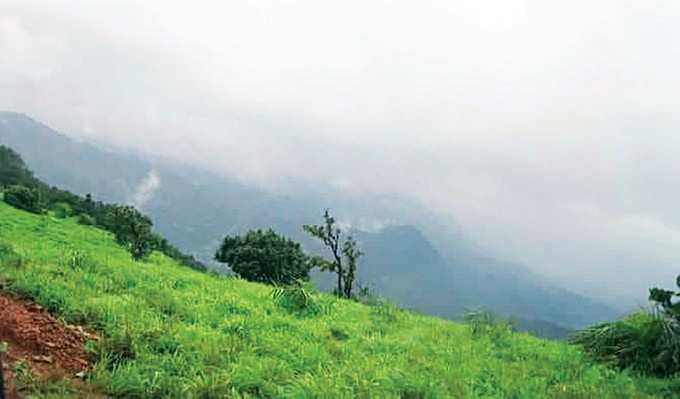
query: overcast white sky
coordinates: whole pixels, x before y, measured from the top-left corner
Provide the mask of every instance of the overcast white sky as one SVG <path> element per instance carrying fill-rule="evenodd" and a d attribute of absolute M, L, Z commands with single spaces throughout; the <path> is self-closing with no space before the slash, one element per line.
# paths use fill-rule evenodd
<path fill-rule="evenodd" d="M 457 221 L 471 236 L 506 256 L 578 289 L 612 298 L 636 295 L 643 298 L 646 287 L 680 273 L 680 21 L 679 0 L 522 1 L 319 1 L 74 1 L 0 0 L 0 109 L 24 112 L 67 134 L 182 159 L 259 186 L 283 191 L 289 177 L 315 182 L 324 181 L 353 192 L 399 193 Z"/>

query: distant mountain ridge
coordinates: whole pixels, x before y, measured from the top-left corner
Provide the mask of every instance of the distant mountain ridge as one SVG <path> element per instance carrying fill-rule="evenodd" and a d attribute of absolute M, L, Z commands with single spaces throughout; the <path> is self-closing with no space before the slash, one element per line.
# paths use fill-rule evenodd
<path fill-rule="evenodd" d="M 272 228 L 302 242 L 306 249 L 316 252 L 322 250 L 301 231 L 302 224 L 318 222 L 320 213 L 327 206 L 339 216 L 358 219 L 364 216 L 379 218 L 398 215 L 398 207 L 391 209 L 369 204 L 377 202 L 320 193 L 316 195 L 284 196 L 272 194 L 214 174 L 171 161 L 147 161 L 140 156 L 104 150 L 90 144 L 75 141 L 22 114 L 0 112 L 0 142 L 18 151 L 38 177 L 47 182 L 81 194 L 92 193 L 96 198 L 112 202 L 128 202 L 152 169 L 159 176 L 159 185 L 144 206 L 144 211 L 151 216 L 157 229 L 179 248 L 209 260 L 223 235 L 243 232 L 252 228 Z M 421 228 L 398 221 L 378 231 L 357 231 L 357 237 L 367 254 L 361 266 L 359 279 L 380 294 L 396 301 L 405 307 L 446 317 L 458 317 L 467 309 L 482 306 L 515 318 L 553 324 L 558 328 L 576 328 L 615 316 L 616 312 L 607 306 L 595 301 L 549 285 L 520 266 L 486 257 L 457 234 L 449 234 L 447 242 L 436 247 L 422 232 Z M 424 221 L 422 227 L 440 231 L 441 227 Z M 317 273 L 315 277 L 322 287 L 326 286 L 324 275 Z"/>

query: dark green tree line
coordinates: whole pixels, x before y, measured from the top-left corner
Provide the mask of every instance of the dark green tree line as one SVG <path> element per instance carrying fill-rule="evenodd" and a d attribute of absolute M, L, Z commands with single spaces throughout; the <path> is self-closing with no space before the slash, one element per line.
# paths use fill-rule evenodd
<path fill-rule="evenodd" d="M 95 201 L 89 193 L 84 197 L 56 187 L 52 187 L 37 179 L 24 162 L 20 155 L 8 147 L 0 145 L 0 189 L 6 202 L 15 207 L 36 213 L 42 213 L 46 209 L 51 209 L 68 208 L 68 212 L 61 216 L 75 215 L 82 224 L 92 225 L 114 233 L 118 242 L 128 248 L 135 259 L 141 259 L 156 249 L 183 264 L 199 270 L 206 270 L 205 266 L 192 256 L 183 253 L 151 230 L 151 220 L 132 207 Z"/>

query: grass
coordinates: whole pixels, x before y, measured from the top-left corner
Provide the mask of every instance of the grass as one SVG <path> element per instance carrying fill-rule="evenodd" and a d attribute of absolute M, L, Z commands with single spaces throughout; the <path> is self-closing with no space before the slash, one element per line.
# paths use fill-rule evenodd
<path fill-rule="evenodd" d="M 640 311 L 620 320 L 599 324 L 591 327 L 580 332 L 573 338 L 573 342 L 580 345 L 596 359 L 622 369 L 632 369 L 641 373 L 665 377 L 680 373 L 680 326 L 677 319 L 655 311 Z"/>
<path fill-rule="evenodd" d="M 591 363 L 578 348 L 559 342 L 548 341 L 502 329 L 472 329 L 467 326 L 403 311 L 390 304 L 368 306 L 311 292 L 272 295 L 272 287 L 194 271 L 155 252 L 146 262 L 133 262 L 108 232 L 78 224 L 75 218 L 60 219 L 20 211 L 0 203 L 0 249 L 0 280 L 5 280 L 4 289 L 16 295 L 30 298 L 70 323 L 81 323 L 99 331 L 105 339 L 89 345 L 98 362 L 87 378 L 88 386 L 113 397 L 140 398 L 464 398 L 621 398 L 672 397 L 680 391 L 680 380 L 644 378 Z"/>

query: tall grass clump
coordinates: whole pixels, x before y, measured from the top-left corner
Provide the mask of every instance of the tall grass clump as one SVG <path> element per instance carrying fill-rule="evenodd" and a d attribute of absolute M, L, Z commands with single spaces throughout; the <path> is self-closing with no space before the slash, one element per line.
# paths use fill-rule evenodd
<path fill-rule="evenodd" d="M 650 300 L 655 304 L 651 310 L 638 312 L 617 321 L 601 323 L 581 331 L 575 335 L 571 342 L 582 346 L 593 358 L 622 369 L 630 369 L 643 374 L 667 377 L 680 374 L 680 303 L 673 303 L 673 297 L 680 296 L 680 293 L 654 288 L 650 292 Z M 680 275 L 676 284 L 680 287 Z"/>
<path fill-rule="evenodd" d="M 61 260 L 62 265 L 69 267 L 73 269 L 80 269 L 84 267 L 86 263 L 87 259 L 86 254 L 75 248 L 70 247 L 65 250 Z"/>
<path fill-rule="evenodd" d="M 293 313 L 303 313 L 312 315 L 321 312 L 321 307 L 317 302 L 315 293 L 312 286 L 308 283 L 297 279 L 296 281 L 288 285 L 277 286 L 271 291 L 271 296 L 274 302 L 278 305 Z"/>
<path fill-rule="evenodd" d="M 641 311 L 618 321 L 602 323 L 588 328 L 576 334 L 572 342 L 580 345 L 597 360 L 622 369 L 629 369 L 646 374 L 661 376 L 669 376 L 680 372 L 680 329 L 677 320 L 666 317 L 658 312 Z"/>
<path fill-rule="evenodd" d="M 49 211 L 55 218 L 62 219 L 68 218 L 74 215 L 74 211 L 70 204 L 63 202 L 57 202 L 49 205 Z"/>
<path fill-rule="evenodd" d="M 489 336 L 498 337 L 511 333 L 513 331 L 513 327 L 511 323 L 490 311 L 482 309 L 477 310 L 471 310 L 466 313 L 464 319 L 468 326 L 473 337 Z"/>
<path fill-rule="evenodd" d="M 8 267 L 19 268 L 25 265 L 25 258 L 21 254 L 14 250 L 13 246 L 6 243 L 0 242 L 0 265 Z"/>

